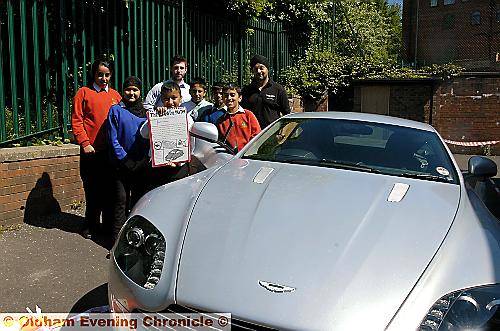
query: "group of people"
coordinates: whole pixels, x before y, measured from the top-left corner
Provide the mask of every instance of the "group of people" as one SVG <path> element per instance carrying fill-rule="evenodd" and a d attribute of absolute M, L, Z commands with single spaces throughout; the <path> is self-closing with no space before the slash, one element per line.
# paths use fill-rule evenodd
<path fill-rule="evenodd" d="M 142 82 L 138 77 L 132 76 L 124 80 L 121 94 L 109 86 L 113 70 L 111 63 L 104 60 L 96 60 L 91 67 L 89 85 L 78 90 L 74 98 L 72 117 L 72 126 L 75 139 L 81 148 L 80 173 L 85 193 L 86 205 L 84 237 L 89 238 L 100 233 L 100 219 L 102 215 L 104 230 L 110 233 L 113 243 L 125 221 L 129 210 L 141 196 L 151 189 L 197 172 L 202 166 L 194 156 L 189 163 L 180 164 L 170 163 L 162 167 L 151 167 L 149 144 L 149 127 L 147 121 L 147 112 L 160 112 L 170 108 L 185 107 L 188 112 L 188 122 L 202 121 L 212 123 L 217 127 L 220 139 L 236 150 L 240 150 L 265 127 L 281 116 L 290 113 L 286 91 L 269 77 L 269 62 L 264 56 L 256 55 L 250 61 L 253 81 L 242 89 L 234 84 L 213 83 L 211 87 L 212 102 L 206 100 L 208 85 L 203 78 L 195 78 L 188 84 L 184 81 L 188 68 L 188 60 L 178 55 L 172 59 L 170 68 L 171 78 L 157 84 L 148 92 L 144 101 L 141 96 Z"/>

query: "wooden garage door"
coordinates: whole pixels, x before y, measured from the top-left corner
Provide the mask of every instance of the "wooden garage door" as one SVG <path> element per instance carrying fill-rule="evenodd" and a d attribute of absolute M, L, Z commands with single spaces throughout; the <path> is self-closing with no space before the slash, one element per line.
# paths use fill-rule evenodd
<path fill-rule="evenodd" d="M 361 112 L 368 113 L 387 115 L 389 114 L 389 109 L 390 87 L 388 86 L 362 86 L 361 89 Z"/>

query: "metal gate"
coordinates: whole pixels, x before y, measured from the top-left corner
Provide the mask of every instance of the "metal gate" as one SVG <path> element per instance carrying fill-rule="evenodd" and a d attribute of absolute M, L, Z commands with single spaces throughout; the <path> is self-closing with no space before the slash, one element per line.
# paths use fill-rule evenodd
<path fill-rule="evenodd" d="M 273 75 L 275 80 L 284 68 L 291 65 L 294 51 L 289 50 L 289 37 L 281 23 L 262 20 L 247 22 L 210 15 L 185 7 L 183 1 L 177 6 L 156 0 L 139 0 L 129 1 L 107 0 L 0 0 L 0 147 L 48 134 L 66 136 L 70 122 L 71 100 L 77 89 L 88 83 L 87 70 L 94 59 L 104 55 L 114 60 L 115 72 L 111 84 L 119 90 L 122 80 L 129 75 L 137 75 L 144 81 L 144 93 L 156 83 L 169 77 L 169 62 L 174 54 L 184 54 L 189 61 L 188 78 L 200 76 L 212 82 L 217 80 L 236 81 L 241 84 L 249 82 L 249 57 L 257 52 L 268 57 L 273 67 Z"/>

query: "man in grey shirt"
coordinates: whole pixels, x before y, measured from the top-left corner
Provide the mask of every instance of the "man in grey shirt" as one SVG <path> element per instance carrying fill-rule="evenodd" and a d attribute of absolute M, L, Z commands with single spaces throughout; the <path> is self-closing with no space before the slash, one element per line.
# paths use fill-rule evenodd
<path fill-rule="evenodd" d="M 161 89 L 162 85 L 166 82 L 174 82 L 178 84 L 181 91 L 182 103 L 190 101 L 191 97 L 189 93 L 190 87 L 187 83 L 184 82 L 184 78 L 187 72 L 187 65 L 188 67 L 187 59 L 178 55 L 176 55 L 172 58 L 170 72 L 171 70 L 171 79 L 157 84 L 149 91 L 144 102 L 144 107 L 147 111 L 151 111 L 158 107 L 164 106 L 161 100 Z"/>

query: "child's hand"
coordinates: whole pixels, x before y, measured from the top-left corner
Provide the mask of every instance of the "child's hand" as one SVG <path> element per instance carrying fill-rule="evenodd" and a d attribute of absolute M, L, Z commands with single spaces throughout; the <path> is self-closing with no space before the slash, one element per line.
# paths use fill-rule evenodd
<path fill-rule="evenodd" d="M 88 145 L 84 147 L 83 150 L 85 154 L 91 154 L 95 153 L 95 150 L 92 145 Z"/>
<path fill-rule="evenodd" d="M 177 164 L 176 164 L 172 162 L 167 162 L 169 163 L 165 163 L 166 166 L 174 168 L 177 167 Z"/>

